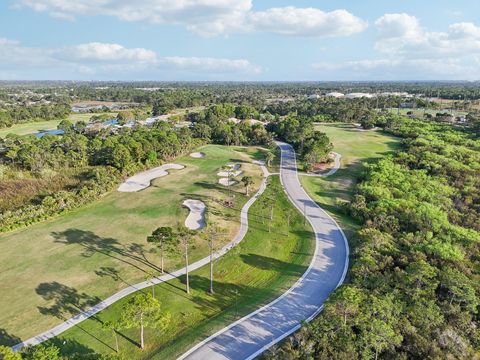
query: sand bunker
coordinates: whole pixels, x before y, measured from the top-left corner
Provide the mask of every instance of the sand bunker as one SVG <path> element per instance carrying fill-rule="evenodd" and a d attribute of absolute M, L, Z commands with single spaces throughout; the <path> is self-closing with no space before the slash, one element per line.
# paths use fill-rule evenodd
<path fill-rule="evenodd" d="M 191 153 L 190 156 L 190 157 L 195 158 L 205 158 L 206 154 L 202 152 L 193 152 L 195 153 Z"/>
<path fill-rule="evenodd" d="M 220 178 L 218 182 L 222 185 L 225 186 L 232 186 L 238 183 L 238 182 L 234 180 L 230 180 L 229 178 Z"/>
<path fill-rule="evenodd" d="M 158 178 L 168 175 L 168 170 L 172 169 L 179 170 L 183 169 L 185 167 L 183 165 L 175 164 L 165 164 L 163 165 L 144 172 L 139 173 L 129 178 L 123 183 L 119 186 L 118 191 L 121 192 L 136 192 L 142 190 L 151 186 L 151 181 Z"/>
<path fill-rule="evenodd" d="M 188 208 L 189 208 L 190 212 L 185 221 L 185 226 L 192 230 L 197 230 L 202 229 L 205 225 L 205 211 L 206 207 L 204 203 L 199 200 L 188 199 L 183 202 L 183 205 Z"/>
<path fill-rule="evenodd" d="M 242 171 L 222 171 L 217 173 L 217 176 L 224 177 L 236 177 L 242 174 L 244 172 Z"/>

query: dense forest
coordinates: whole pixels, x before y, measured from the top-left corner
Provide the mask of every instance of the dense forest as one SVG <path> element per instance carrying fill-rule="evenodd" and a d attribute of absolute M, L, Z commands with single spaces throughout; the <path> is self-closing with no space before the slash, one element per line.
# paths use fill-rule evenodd
<path fill-rule="evenodd" d="M 333 293 L 319 317 L 281 345 L 267 353 L 266 358 L 299 359 L 378 359 L 474 359 L 480 348 L 479 315 L 480 293 L 479 255 L 480 237 L 480 151 L 480 142 L 474 133 L 446 125 L 392 117 L 384 130 L 404 138 L 404 150 L 393 156 L 368 166 L 350 207 L 350 214 L 364 224 L 355 239 L 349 239 L 353 252 L 347 282 Z"/>

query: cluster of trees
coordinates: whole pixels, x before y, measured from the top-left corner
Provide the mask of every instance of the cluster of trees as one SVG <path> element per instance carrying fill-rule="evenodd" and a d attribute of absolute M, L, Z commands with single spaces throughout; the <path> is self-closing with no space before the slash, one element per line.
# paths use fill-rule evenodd
<path fill-rule="evenodd" d="M 278 136 L 277 137 L 291 144 L 295 147 L 300 158 L 304 163 L 307 171 L 311 171 L 314 165 L 323 162 L 327 161 L 329 153 L 334 148 L 327 135 L 315 129 L 311 118 L 300 117 L 292 113 L 283 119 L 277 119 L 268 124 L 267 128 Z"/>
<path fill-rule="evenodd" d="M 263 145 L 272 143 L 272 136 L 268 133 L 263 124 L 257 123 L 251 123 L 247 120 L 258 116 L 258 112 L 252 107 L 240 105 L 238 106 L 228 103 L 211 106 L 199 112 L 191 113 L 187 115 L 187 120 L 193 122 L 192 132 L 195 137 L 202 138 L 215 143 L 230 145 Z M 230 121 L 231 117 L 246 120 L 238 122 Z"/>
<path fill-rule="evenodd" d="M 15 106 L 2 109 L 0 107 L 0 128 L 10 127 L 15 124 L 29 122 L 47 120 L 60 119 L 65 118 L 70 112 L 70 105 L 59 103 L 57 104 L 26 106 Z"/>
<path fill-rule="evenodd" d="M 405 149 L 392 158 L 387 158 L 367 167 L 365 178 L 359 185 L 351 207 L 351 214 L 362 222 L 363 226 L 353 244 L 353 257 L 348 282 L 333 293 L 320 316 L 268 356 L 274 358 L 354 359 L 358 358 L 411 359 L 431 358 L 446 359 L 474 359 L 480 348 L 479 324 L 480 282 L 478 263 L 480 236 L 480 142 L 474 133 L 441 124 L 396 118 L 389 122 L 386 130 L 405 138 Z"/>

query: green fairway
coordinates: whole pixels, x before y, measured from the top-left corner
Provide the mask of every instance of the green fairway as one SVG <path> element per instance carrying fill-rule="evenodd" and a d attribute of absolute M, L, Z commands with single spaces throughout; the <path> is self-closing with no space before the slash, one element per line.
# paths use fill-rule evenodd
<path fill-rule="evenodd" d="M 0 281 L 2 285 L 0 300 L 0 327 L 9 334 L 24 339 L 46 330 L 73 314 L 135 282 L 141 281 L 158 274 L 159 255 L 154 252 L 155 248 L 146 243 L 146 236 L 159 226 L 183 224 L 188 212 L 181 205 L 185 198 L 201 198 L 207 205 L 208 216 L 230 230 L 223 242 L 228 242 L 239 227 L 239 210 L 246 200 L 242 184 L 232 187 L 237 199 L 234 210 L 223 207 L 223 201 L 228 195 L 228 190 L 217 184 L 218 178 L 216 174 L 219 168 L 231 161 L 241 162 L 244 173 L 254 177 L 255 181 L 252 191 L 260 184 L 261 170 L 257 165 L 250 164 L 251 160 L 262 156 L 262 151 L 256 148 L 237 148 L 212 145 L 197 149 L 207 154 L 204 159 L 194 159 L 187 156 L 175 160 L 176 163 L 186 165 L 186 169 L 175 171 L 165 177 L 155 180 L 152 187 L 136 193 L 120 193 L 115 191 L 90 205 L 51 220 L 36 224 L 24 229 L 0 235 Z M 208 252 L 206 244 L 201 243 L 194 246 L 191 252 L 191 262 L 204 256 Z M 166 261 L 167 269 L 177 268 L 183 263 L 178 256 Z M 4 333 L 0 337 L 0 344 L 12 343 Z"/>
<path fill-rule="evenodd" d="M 121 353 L 128 359 L 146 358 L 161 359 L 173 359 L 204 338 L 283 293 L 287 289 L 303 274 L 307 267 L 314 250 L 313 232 L 304 225 L 302 216 L 295 210 L 282 190 L 278 177 L 272 177 L 265 192 L 249 211 L 250 228 L 243 242 L 215 263 L 214 282 L 215 295 L 208 294 L 209 274 L 208 265 L 190 274 L 192 294 L 187 295 L 184 290 L 184 277 L 155 287 L 155 296 L 161 301 L 163 310 L 170 313 L 172 319 L 167 329 L 160 331 L 146 328 L 146 349 L 142 352 L 138 347 L 138 329 L 121 330 L 119 340 Z M 77 353 L 85 354 L 93 350 L 97 352 L 112 353 L 115 346 L 112 333 L 107 330 L 102 330 L 101 323 L 107 320 L 117 320 L 126 298 L 102 312 L 97 316 L 84 322 L 53 340 L 67 354 Z M 261 204 L 264 198 L 275 198 L 274 219 L 269 233 L 267 214 Z M 289 230 L 285 220 L 287 210 L 294 212 Z"/>
<path fill-rule="evenodd" d="M 326 133 L 334 145 L 334 150 L 342 155 L 341 163 L 341 167 L 334 175 L 327 177 L 309 177 L 301 176 L 301 183 L 314 200 L 338 220 L 339 220 L 343 229 L 350 233 L 356 228 L 356 225 L 350 217 L 346 216 L 338 205 L 340 200 L 350 200 L 355 182 L 362 170 L 362 163 L 370 161 L 383 156 L 399 148 L 400 144 L 397 138 L 384 134 L 380 131 L 358 131 L 352 125 L 346 124 L 323 124 L 316 125 L 316 129 Z"/>
<path fill-rule="evenodd" d="M 32 122 L 13 125 L 12 127 L 0 129 L 0 139 L 11 133 L 18 135 L 24 135 L 37 133 L 39 131 L 47 130 L 56 129 L 61 120 L 51 120 L 47 121 Z M 79 121 L 83 121 L 88 122 L 89 120 L 94 114 L 90 113 L 74 113 L 69 115 L 67 119 L 74 123 Z M 116 115 L 114 112 L 110 115 Z"/>

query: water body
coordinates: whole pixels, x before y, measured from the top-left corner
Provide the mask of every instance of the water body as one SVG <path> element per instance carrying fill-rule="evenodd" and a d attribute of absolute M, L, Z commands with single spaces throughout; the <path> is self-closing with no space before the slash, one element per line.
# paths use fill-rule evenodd
<path fill-rule="evenodd" d="M 35 135 L 38 138 L 40 138 L 46 135 L 63 135 L 65 131 L 57 129 L 53 129 L 51 130 L 45 130 L 37 132 Z"/>

